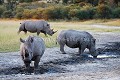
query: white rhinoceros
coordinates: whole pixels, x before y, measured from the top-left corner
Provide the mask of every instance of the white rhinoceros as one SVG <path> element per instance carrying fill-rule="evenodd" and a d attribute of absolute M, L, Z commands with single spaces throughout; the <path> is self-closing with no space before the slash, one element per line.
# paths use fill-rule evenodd
<path fill-rule="evenodd" d="M 93 57 L 97 57 L 98 53 L 97 55 L 95 44 L 96 45 L 95 41 L 96 43 L 96 39 L 89 33 L 85 31 L 81 31 L 71 30 L 64 30 L 62 31 L 61 31 L 57 38 L 57 42 L 59 43 L 60 47 L 60 51 L 64 54 L 65 53 L 64 48 L 65 44 L 66 45 L 71 48 L 79 48 L 79 54 L 82 54 L 86 48 L 88 48 L 90 52 Z"/>
<path fill-rule="evenodd" d="M 47 34 L 51 36 L 58 31 L 53 31 L 53 29 L 50 29 L 50 23 L 49 25 L 46 21 L 42 20 L 38 20 L 36 21 L 25 21 L 21 23 L 19 24 L 21 24 L 18 31 L 18 35 L 21 31 L 25 31 L 23 32 L 27 33 L 27 31 L 32 33 L 36 33 L 36 31 L 38 36 L 40 33 L 40 32 L 45 34 L 46 36 Z"/>

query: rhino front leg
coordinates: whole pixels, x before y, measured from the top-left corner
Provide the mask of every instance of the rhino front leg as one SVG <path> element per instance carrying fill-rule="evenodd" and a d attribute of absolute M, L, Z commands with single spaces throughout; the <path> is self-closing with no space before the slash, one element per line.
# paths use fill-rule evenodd
<path fill-rule="evenodd" d="M 92 49 L 89 49 L 90 53 L 93 57 L 93 58 L 97 58 L 98 54 L 98 53 L 94 48 L 90 48 Z"/>
<path fill-rule="evenodd" d="M 66 44 L 62 44 L 61 46 L 60 44 L 60 51 L 63 53 L 61 54 L 66 54 L 64 50 L 64 45 Z"/>
<path fill-rule="evenodd" d="M 30 72 L 30 63 L 28 62 L 24 62 L 26 71 L 29 72 Z"/>
<path fill-rule="evenodd" d="M 40 32 L 41 31 L 37 31 L 37 36 L 39 36 Z"/>

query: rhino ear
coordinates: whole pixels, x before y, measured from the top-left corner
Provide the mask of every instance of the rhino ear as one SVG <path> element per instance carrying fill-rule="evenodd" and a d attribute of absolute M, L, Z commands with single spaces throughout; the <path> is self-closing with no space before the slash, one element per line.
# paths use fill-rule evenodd
<path fill-rule="evenodd" d="M 53 32 L 55 33 L 59 30 L 55 31 Z"/>
<path fill-rule="evenodd" d="M 25 39 L 24 41 L 21 37 L 20 40 L 20 42 L 24 43 L 25 41 Z"/>
<path fill-rule="evenodd" d="M 93 39 L 94 44 L 96 41 L 96 39 Z"/>
<path fill-rule="evenodd" d="M 32 43 L 34 41 L 33 37 L 31 37 L 30 42 Z"/>

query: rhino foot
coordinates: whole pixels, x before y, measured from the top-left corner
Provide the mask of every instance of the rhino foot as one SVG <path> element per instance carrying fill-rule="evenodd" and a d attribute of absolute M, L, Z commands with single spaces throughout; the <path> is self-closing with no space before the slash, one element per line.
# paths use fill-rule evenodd
<path fill-rule="evenodd" d="M 64 52 L 62 52 L 62 54 L 67 54 Z"/>
<path fill-rule="evenodd" d="M 97 58 L 97 56 L 93 56 L 93 58 Z"/>

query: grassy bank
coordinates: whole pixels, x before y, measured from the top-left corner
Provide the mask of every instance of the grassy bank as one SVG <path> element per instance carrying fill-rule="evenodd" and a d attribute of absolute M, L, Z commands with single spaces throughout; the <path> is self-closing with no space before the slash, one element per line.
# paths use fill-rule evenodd
<path fill-rule="evenodd" d="M 33 34 L 29 33 L 25 35 L 24 32 L 21 32 L 18 36 L 17 32 L 20 25 L 19 23 L 23 21 L 11 20 L 0 20 L 0 52 L 18 51 L 19 50 L 19 46 L 20 44 L 19 39 L 20 37 L 24 39 L 25 38 L 29 35 L 35 35 L 37 34 Z M 92 31 L 99 32 L 120 32 L 120 30 L 118 29 L 111 29 L 95 28 L 92 27 L 88 24 L 94 24 L 103 22 L 101 20 L 95 21 L 97 20 L 89 20 L 91 21 L 80 22 L 82 21 L 78 22 L 49 22 L 52 28 L 55 28 L 53 29 L 58 30 L 58 32 L 52 36 L 45 37 L 42 33 L 40 35 L 45 41 L 47 47 L 51 47 L 58 46 L 57 44 L 56 46 L 56 37 L 61 30 L 73 29 L 78 30 Z M 117 23 L 116 21 L 115 23 Z M 104 23 L 105 25 L 105 22 Z"/>

